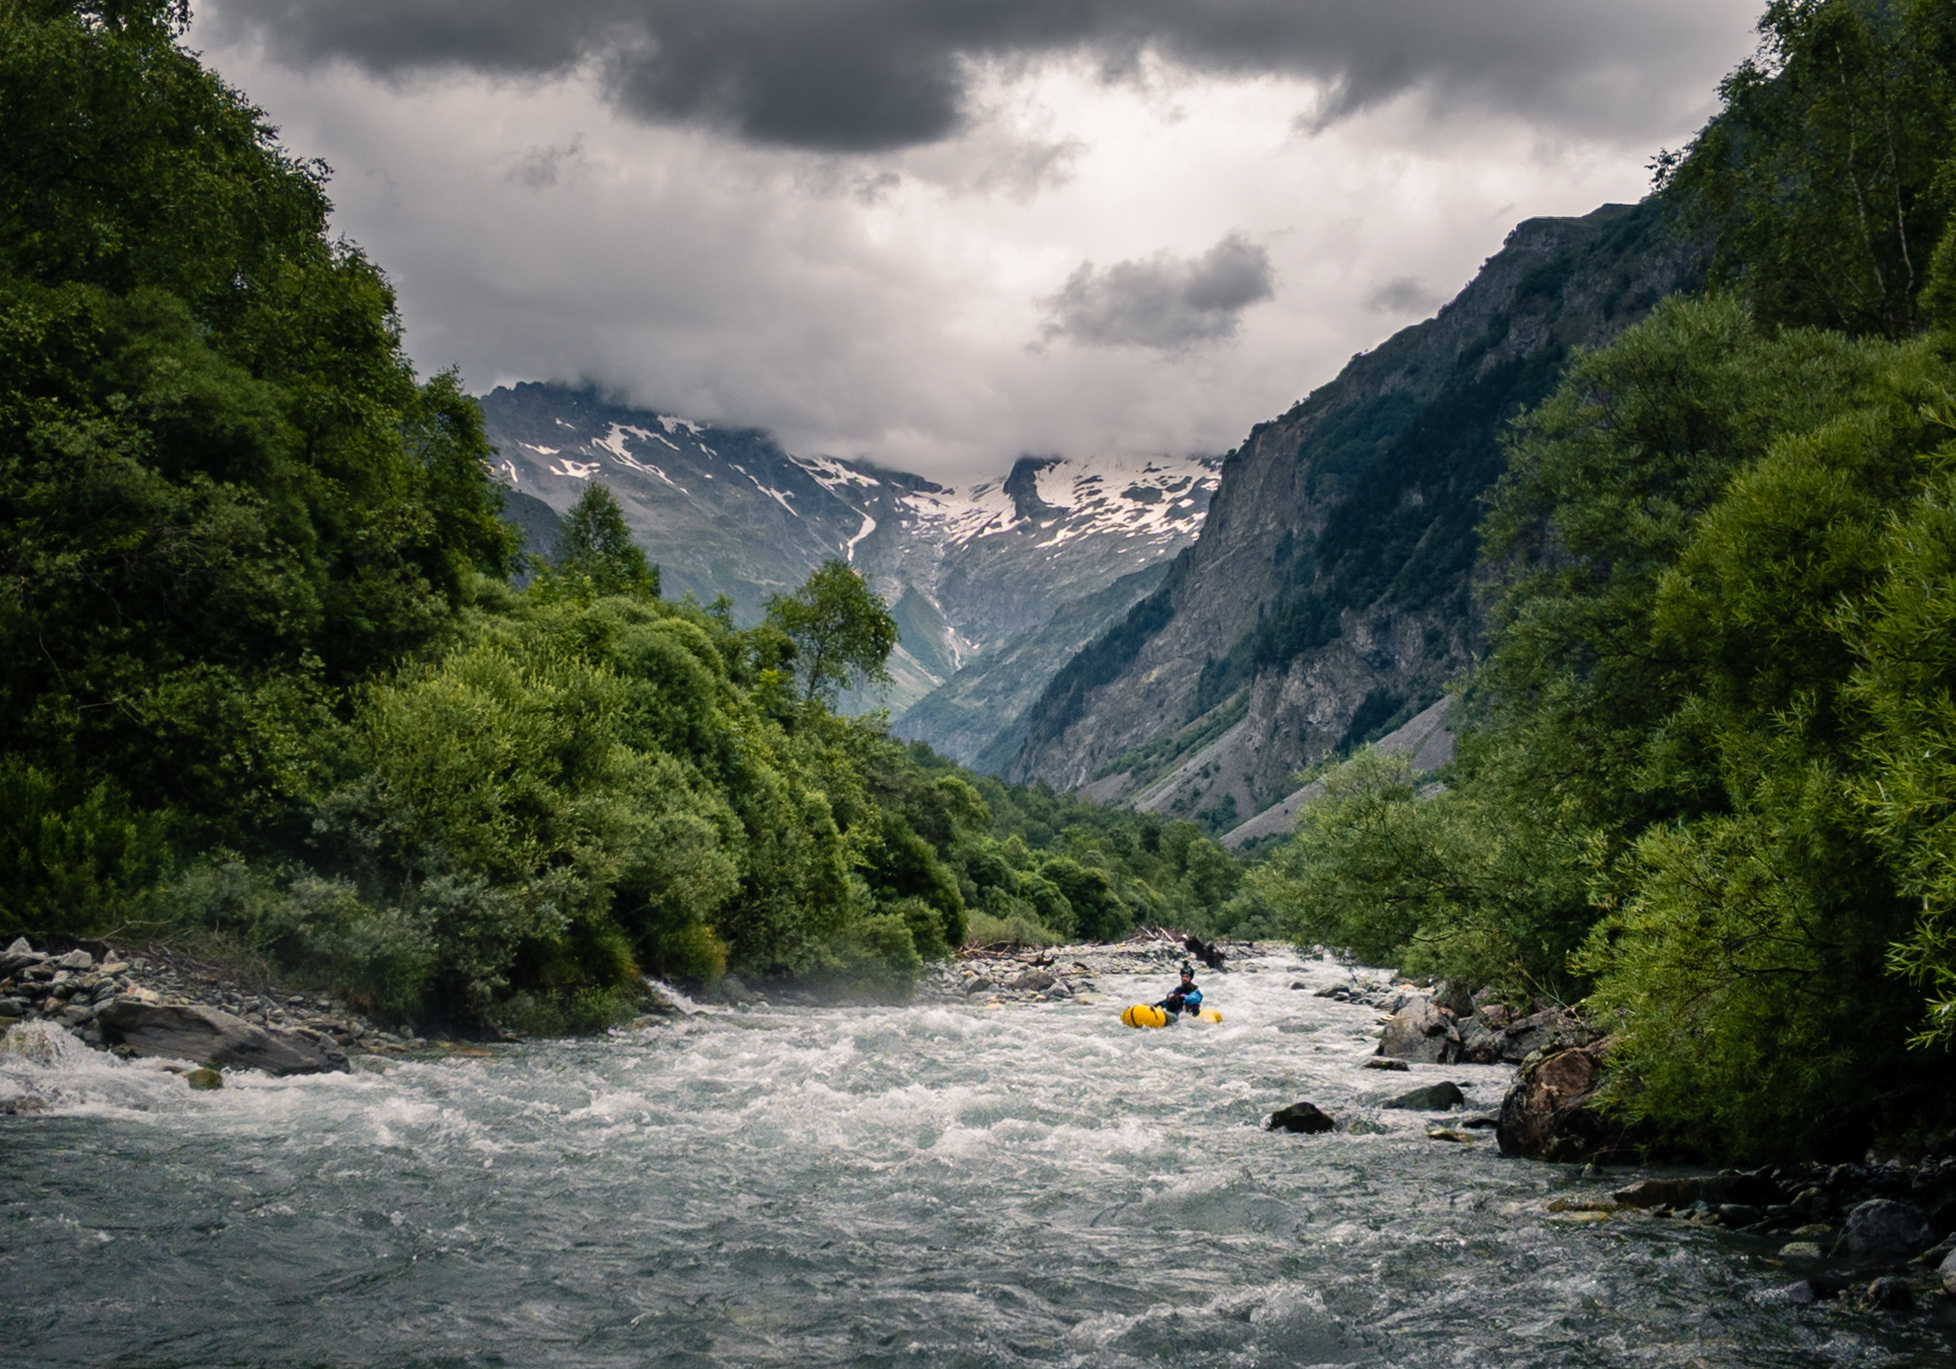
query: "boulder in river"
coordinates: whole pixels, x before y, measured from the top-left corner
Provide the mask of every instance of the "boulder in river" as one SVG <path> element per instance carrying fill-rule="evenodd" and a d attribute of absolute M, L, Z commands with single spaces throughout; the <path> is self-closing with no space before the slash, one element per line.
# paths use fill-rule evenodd
<path fill-rule="evenodd" d="M 1956 1298 L 1956 1250 L 1952 1250 L 1942 1261 L 1937 1271 L 1945 1292 Z"/>
<path fill-rule="evenodd" d="M 1906 1259 L 1927 1248 L 1939 1233 L 1934 1230 L 1926 1213 L 1914 1205 L 1889 1199 L 1871 1199 L 1856 1206 L 1848 1213 L 1840 1247 L 1852 1258 L 1863 1260 Z"/>
<path fill-rule="evenodd" d="M 1523 1069 L 1503 1101 L 1497 1133 L 1501 1154 L 1569 1163 L 1623 1163 L 1635 1158 L 1625 1127 L 1604 1116 L 1597 1104 L 1608 1040 L 1589 1046 L 1575 1047 L 1532 1059 Z"/>
<path fill-rule="evenodd" d="M 134 1055 L 172 1058 L 216 1065 L 259 1069 L 278 1076 L 347 1069 L 344 1055 L 325 1052 L 304 1038 L 291 1033 L 272 1033 L 232 1015 L 208 1007 L 152 1004 L 119 998 L 104 1006 L 96 1019 L 110 1043 L 127 1046 Z"/>
<path fill-rule="evenodd" d="M 1267 1130 L 1280 1130 L 1293 1133 L 1316 1134 L 1334 1130 L 1336 1125 L 1334 1120 L 1310 1102 L 1299 1102 L 1274 1111 L 1264 1125 Z"/>
<path fill-rule="evenodd" d="M 1465 1103 L 1465 1095 L 1458 1085 L 1449 1081 L 1444 1081 L 1412 1090 L 1381 1104 L 1382 1108 L 1428 1111 L 1446 1111 Z"/>
<path fill-rule="evenodd" d="M 1413 1000 L 1388 1020 L 1377 1052 L 1379 1056 L 1432 1064 L 1447 1063 L 1457 1058 L 1460 1037 L 1454 1028 L 1452 1015 L 1443 1011 L 1429 999 L 1422 997 Z"/>
<path fill-rule="evenodd" d="M 1407 1072 L 1411 1068 L 1405 1061 L 1386 1057 L 1373 1057 L 1368 1059 L 1363 1063 L 1362 1068 L 1369 1070 L 1384 1071 Z"/>

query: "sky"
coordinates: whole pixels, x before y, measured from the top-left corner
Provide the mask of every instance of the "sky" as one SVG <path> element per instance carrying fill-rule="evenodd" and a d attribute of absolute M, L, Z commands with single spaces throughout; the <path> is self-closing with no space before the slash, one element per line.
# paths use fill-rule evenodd
<path fill-rule="evenodd" d="M 1714 110 L 1717 80 L 1756 48 L 1759 0 L 344 0 L 204 0 L 186 41 L 267 112 L 291 151 L 330 164 L 335 227 L 386 269 L 399 294 L 408 350 L 424 373 L 456 365 L 474 392 L 522 380 L 587 382 L 664 413 L 771 429 L 791 451 L 864 459 L 953 483 L 1000 473 L 1021 453 L 1077 456 L 1221 453 L 1334 375 L 1346 360 L 1444 304 L 1524 217 L 1577 214 L 1644 194 L 1654 153 L 1683 144 Z"/>

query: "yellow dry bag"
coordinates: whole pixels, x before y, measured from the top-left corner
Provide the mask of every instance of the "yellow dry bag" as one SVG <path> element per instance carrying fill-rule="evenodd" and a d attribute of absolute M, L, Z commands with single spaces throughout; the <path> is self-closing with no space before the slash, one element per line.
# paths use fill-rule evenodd
<path fill-rule="evenodd" d="M 1125 1009 L 1121 1017 L 1123 1024 L 1132 1028 L 1161 1028 L 1168 1024 L 1169 1018 L 1163 1009 L 1148 1005 L 1136 1004 Z"/>

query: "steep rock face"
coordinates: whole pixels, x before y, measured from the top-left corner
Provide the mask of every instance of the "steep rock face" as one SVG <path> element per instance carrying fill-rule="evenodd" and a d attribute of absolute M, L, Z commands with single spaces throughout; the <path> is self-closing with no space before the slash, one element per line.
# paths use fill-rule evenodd
<path fill-rule="evenodd" d="M 1295 772 L 1323 756 L 1390 731 L 1433 702 L 1478 644 L 1480 612 L 1470 589 L 1480 497 L 1501 470 L 1500 434 L 1510 417 L 1547 394 L 1573 346 L 1599 346 L 1697 276 L 1694 255 L 1674 240 L 1655 205 L 1607 206 L 1579 219 L 1535 219 L 1521 223 L 1468 287 L 1433 319 L 1399 333 L 1273 422 L 1259 425 L 1227 460 L 1199 540 L 1174 563 L 1162 587 L 1060 671 L 1025 718 L 1026 739 L 1007 773 L 1109 798 L 1147 797 L 1147 806 L 1229 829 L 1293 792 Z M 1195 750 L 1227 743 L 1164 790 L 1163 780 Z"/>
<path fill-rule="evenodd" d="M 1099 635 L 1160 583 L 1168 564 L 1158 560 L 1106 587 L 1060 605 L 1045 622 L 966 664 L 896 719 L 891 731 L 899 737 L 927 741 L 941 753 L 988 773 L 1002 773 L 1024 739 L 1022 716 L 1037 699 L 1046 682 L 1088 642 Z"/>

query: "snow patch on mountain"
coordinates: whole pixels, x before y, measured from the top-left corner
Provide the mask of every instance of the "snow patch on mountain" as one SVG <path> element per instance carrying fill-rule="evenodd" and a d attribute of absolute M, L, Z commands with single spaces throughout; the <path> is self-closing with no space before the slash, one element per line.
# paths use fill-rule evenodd
<path fill-rule="evenodd" d="M 832 494 L 837 494 L 849 487 L 868 489 L 879 488 L 882 482 L 856 467 L 827 456 L 807 457 L 797 455 L 789 458 Z"/>
<path fill-rule="evenodd" d="M 867 513 L 863 513 L 863 524 L 856 534 L 847 540 L 845 546 L 846 558 L 853 563 L 857 546 L 865 538 L 875 531 L 878 524 L 876 519 Z"/>
<path fill-rule="evenodd" d="M 1035 532 L 1039 545 L 1056 548 L 1081 539 L 1116 535 L 1155 544 L 1187 539 L 1199 526 L 1206 498 L 1216 487 L 1220 463 L 1213 458 L 1194 457 L 1141 459 L 1104 456 L 1081 459 L 1055 459 L 1042 462 L 1034 475 L 1037 507 L 1026 515 L 1001 480 L 986 480 L 962 489 L 907 492 L 901 501 L 920 525 L 948 543 L 963 544 L 1016 529 Z"/>

